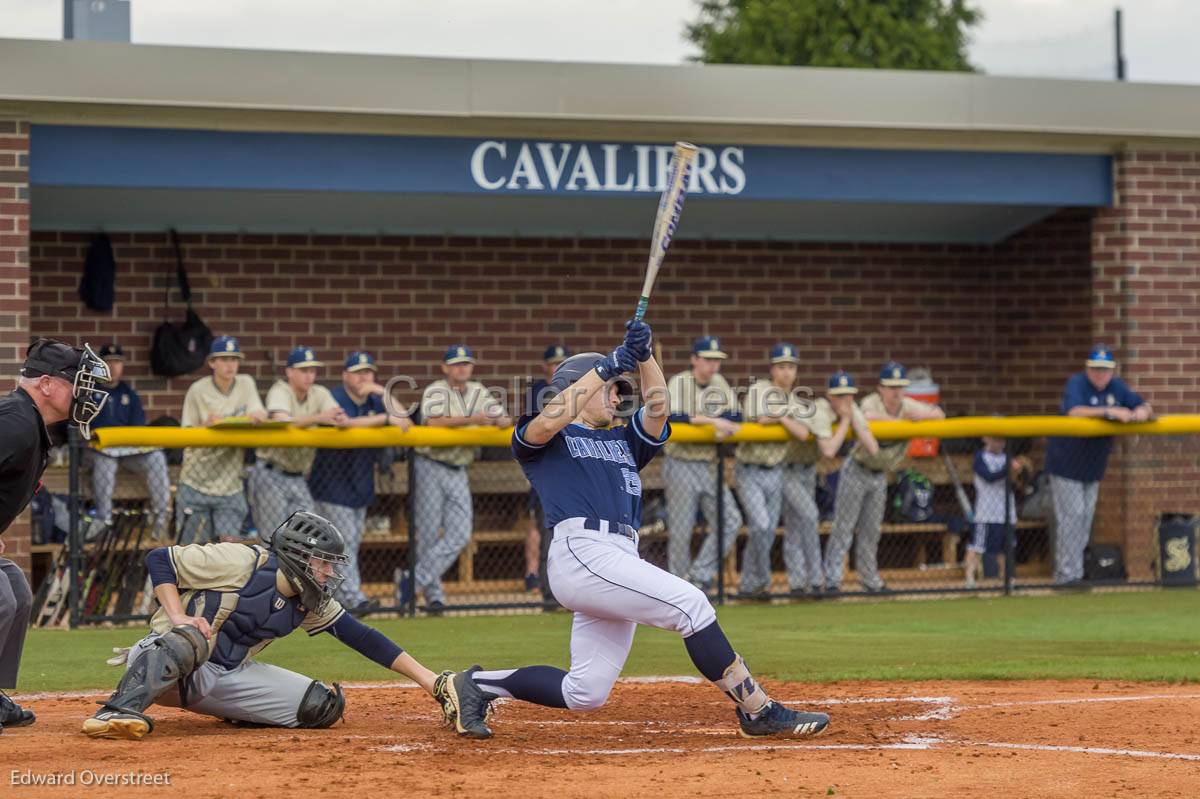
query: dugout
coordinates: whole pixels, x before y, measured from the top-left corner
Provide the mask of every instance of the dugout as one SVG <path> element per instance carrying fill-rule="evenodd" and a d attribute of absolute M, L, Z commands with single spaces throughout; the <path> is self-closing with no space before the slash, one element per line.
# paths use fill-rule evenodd
<path fill-rule="evenodd" d="M 787 338 L 801 348 L 801 380 L 816 384 L 837 366 L 868 377 L 889 357 L 932 369 L 952 413 L 1053 413 L 1064 382 L 1096 339 L 1115 347 L 1123 373 L 1160 412 L 1191 412 L 1200 375 L 1200 88 L 903 72 L 740 67 L 553 64 L 0 40 L 0 367 L 12 374 L 30 334 L 120 340 L 133 354 L 127 373 L 153 415 L 177 412 L 189 380 L 152 377 L 144 357 L 174 262 L 164 229 L 179 229 L 199 311 L 214 331 L 239 336 L 260 385 L 275 376 L 281 354 L 299 341 L 331 354 L 367 347 L 391 370 L 430 380 L 445 344 L 465 339 L 480 353 L 479 376 L 500 381 L 528 372 L 548 342 L 598 348 L 616 334 L 640 283 L 664 147 L 680 137 L 705 146 L 695 187 L 651 310 L 669 372 L 684 368 L 688 341 L 702 333 L 721 335 L 731 356 L 725 371 L 736 382 L 762 372 L 769 344 Z M 1121 442 L 1102 492 L 1098 537 L 1124 544 L 1131 573 L 1148 573 L 1153 519 L 1160 510 L 1198 512 L 1200 467 L 1187 441 Z M 75 293 L 87 243 L 101 229 L 112 238 L 119 267 L 116 310 L 105 316 L 86 310 Z M 16 529 L 5 536 L 18 562 L 27 563 L 27 537 Z"/>

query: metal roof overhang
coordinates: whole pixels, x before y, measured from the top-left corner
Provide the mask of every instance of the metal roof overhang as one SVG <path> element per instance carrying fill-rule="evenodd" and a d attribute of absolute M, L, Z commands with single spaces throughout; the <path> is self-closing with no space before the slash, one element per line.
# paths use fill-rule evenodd
<path fill-rule="evenodd" d="M 189 229 L 267 231 L 518 233 L 548 235 L 646 235 L 655 191 L 530 190 L 529 185 L 486 190 L 464 183 L 470 148 L 495 140 L 510 146 L 509 161 L 491 159 L 492 183 L 513 166 L 519 146 L 589 147 L 598 159 L 605 144 L 622 148 L 621 162 L 639 145 L 688 138 L 722 153 L 727 146 L 744 149 L 745 190 L 692 195 L 680 236 L 881 241 L 993 242 L 1062 207 L 1111 204 L 1111 155 L 1128 147 L 1195 149 L 1200 143 L 1200 92 L 1194 87 L 997 78 L 966 74 L 749 67 L 562 64 L 0 40 L 0 112 L 33 121 L 31 171 L 33 228 Z M 402 158 L 412 141 L 422 141 L 426 156 L 443 148 L 442 158 Z M 414 184 L 387 178 L 419 174 L 425 166 L 432 179 Z M 543 163 L 533 171 L 548 183 Z"/>

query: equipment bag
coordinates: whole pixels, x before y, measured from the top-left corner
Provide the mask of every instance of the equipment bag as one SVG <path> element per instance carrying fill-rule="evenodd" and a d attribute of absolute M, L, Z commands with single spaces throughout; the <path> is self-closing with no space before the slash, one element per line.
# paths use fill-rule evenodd
<path fill-rule="evenodd" d="M 183 298 L 187 307 L 185 320 L 181 325 L 166 321 L 170 311 L 170 280 L 166 280 L 164 307 L 164 322 L 155 330 L 151 352 L 151 368 L 155 374 L 166 377 L 173 377 L 193 372 L 203 366 L 207 358 L 213 337 L 211 332 L 192 308 L 190 287 L 176 231 L 171 228 L 170 233 L 176 259 L 176 278 Z"/>

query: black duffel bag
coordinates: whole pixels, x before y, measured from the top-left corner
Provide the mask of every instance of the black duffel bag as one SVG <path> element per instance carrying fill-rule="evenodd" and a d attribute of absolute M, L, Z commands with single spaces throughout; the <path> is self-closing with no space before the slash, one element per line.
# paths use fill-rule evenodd
<path fill-rule="evenodd" d="M 172 229 L 170 234 L 176 257 L 176 276 L 181 294 L 187 306 L 185 321 L 181 324 L 172 323 L 166 320 L 170 312 L 170 280 L 166 280 L 164 322 L 155 330 L 151 351 L 151 369 L 155 374 L 166 377 L 173 377 L 193 372 L 204 366 L 214 336 L 192 307 L 190 287 L 176 231 Z"/>

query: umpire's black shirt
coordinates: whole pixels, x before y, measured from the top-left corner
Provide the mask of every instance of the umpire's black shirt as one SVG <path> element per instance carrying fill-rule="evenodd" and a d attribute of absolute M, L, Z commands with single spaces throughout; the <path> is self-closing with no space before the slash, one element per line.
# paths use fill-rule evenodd
<path fill-rule="evenodd" d="M 4 532 L 30 501 L 38 487 L 49 457 L 50 440 L 40 412 L 30 396 L 22 388 L 18 388 L 0 400 L 0 535 Z"/>

